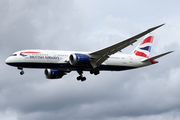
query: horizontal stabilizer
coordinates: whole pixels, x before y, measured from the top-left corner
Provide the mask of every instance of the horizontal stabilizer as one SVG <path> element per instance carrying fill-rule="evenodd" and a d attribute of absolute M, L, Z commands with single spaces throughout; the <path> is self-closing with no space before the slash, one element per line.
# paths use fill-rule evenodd
<path fill-rule="evenodd" d="M 149 62 L 153 60 L 163 56 L 173 52 L 175 51 L 170 51 L 165 53 L 164 53 L 153 57 L 145 60 L 141 62 Z"/>

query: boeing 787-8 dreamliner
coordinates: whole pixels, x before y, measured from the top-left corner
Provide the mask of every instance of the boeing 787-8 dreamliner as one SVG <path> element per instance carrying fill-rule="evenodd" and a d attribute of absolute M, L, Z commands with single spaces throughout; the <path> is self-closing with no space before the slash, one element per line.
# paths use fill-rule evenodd
<path fill-rule="evenodd" d="M 72 71 L 77 71 L 79 75 L 76 80 L 86 81 L 86 77 L 83 76 L 83 71 L 88 71 L 92 74 L 97 75 L 102 71 L 118 71 L 132 69 L 146 66 L 151 65 L 157 63 L 156 59 L 172 52 L 174 51 L 170 51 L 150 58 L 149 57 L 154 36 L 152 32 L 153 31 L 158 28 L 164 25 L 164 24 L 157 26 L 149 29 L 143 32 L 125 40 L 118 43 L 97 51 L 93 52 L 86 52 L 66 51 L 44 50 L 24 50 L 13 53 L 10 57 L 7 58 L 5 62 L 9 65 L 14 66 L 21 70 L 20 74 L 23 75 L 24 73 L 23 68 L 41 68 L 45 69 L 45 74 L 48 79 L 52 79 L 61 78 L 68 73 Z M 131 54 L 114 54 L 121 50 L 137 41 L 137 39 L 142 38 L 140 37 L 145 36 L 145 39 L 133 50 Z"/>

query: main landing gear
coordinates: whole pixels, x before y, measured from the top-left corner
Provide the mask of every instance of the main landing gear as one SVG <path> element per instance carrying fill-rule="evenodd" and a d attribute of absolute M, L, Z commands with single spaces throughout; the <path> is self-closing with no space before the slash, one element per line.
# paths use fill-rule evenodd
<path fill-rule="evenodd" d="M 81 80 L 82 82 L 86 80 L 86 77 L 83 77 L 82 73 L 83 75 L 83 71 L 77 71 L 80 76 L 77 77 L 77 80 Z"/>
<path fill-rule="evenodd" d="M 18 67 L 19 70 L 21 70 L 20 75 L 23 75 L 24 74 L 23 67 Z"/>
<path fill-rule="evenodd" d="M 82 82 L 86 80 L 86 77 L 83 77 L 82 73 L 83 75 L 83 71 L 81 70 L 79 70 L 77 71 L 80 76 L 77 77 L 78 82 L 80 79 Z M 100 73 L 99 70 L 91 70 L 90 73 L 96 75 L 98 75 Z"/>
<path fill-rule="evenodd" d="M 90 74 L 98 75 L 100 73 L 99 70 L 92 70 L 91 69 Z"/>

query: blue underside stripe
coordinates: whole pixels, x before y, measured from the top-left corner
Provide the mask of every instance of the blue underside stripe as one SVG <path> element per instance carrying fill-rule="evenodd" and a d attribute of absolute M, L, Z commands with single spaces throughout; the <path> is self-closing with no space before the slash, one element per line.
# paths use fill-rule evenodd
<path fill-rule="evenodd" d="M 60 69 L 64 70 L 69 69 L 70 71 L 73 70 L 71 71 L 76 70 L 85 70 L 83 71 L 89 70 L 93 70 L 93 69 L 90 65 L 88 66 L 73 66 L 69 64 L 49 63 L 9 63 L 9 65 L 17 67 L 30 68 L 45 68 L 56 69 Z M 115 71 L 126 70 L 135 68 L 137 67 L 121 66 L 105 65 L 101 65 L 96 69 L 103 70 L 111 70 Z"/>

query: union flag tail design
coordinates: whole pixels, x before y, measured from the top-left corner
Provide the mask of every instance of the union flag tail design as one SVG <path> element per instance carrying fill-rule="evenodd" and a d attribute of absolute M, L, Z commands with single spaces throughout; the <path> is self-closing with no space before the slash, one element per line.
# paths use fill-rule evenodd
<path fill-rule="evenodd" d="M 143 57 L 148 59 L 150 54 L 151 48 L 153 42 L 154 34 L 152 33 L 150 33 L 146 35 L 144 40 L 140 43 L 132 53 L 136 55 L 137 56 Z"/>

